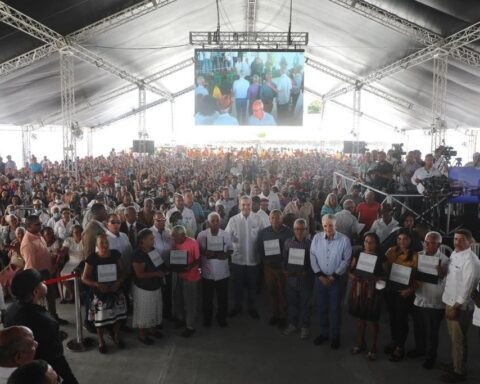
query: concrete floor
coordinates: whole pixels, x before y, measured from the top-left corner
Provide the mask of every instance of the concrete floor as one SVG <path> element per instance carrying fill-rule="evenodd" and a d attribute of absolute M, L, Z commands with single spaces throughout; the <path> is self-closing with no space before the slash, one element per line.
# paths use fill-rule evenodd
<path fill-rule="evenodd" d="M 342 329 L 342 344 L 340 350 L 332 351 L 328 345 L 314 346 L 311 340 L 317 335 L 318 325 L 313 317 L 312 336 L 307 340 L 299 340 L 299 333 L 284 337 L 279 329 L 267 325 L 268 313 L 261 310 L 261 320 L 253 320 L 245 313 L 229 321 L 229 328 L 219 329 L 216 324 L 210 329 L 203 328 L 199 319 L 196 333 L 189 340 L 179 337 L 180 331 L 173 328 L 171 323 L 166 322 L 164 332 L 166 336 L 161 340 L 155 340 L 154 346 L 145 346 L 139 342 L 134 334 L 125 335 L 127 349 L 119 350 L 108 340 L 109 354 L 103 356 L 95 349 L 82 353 L 66 352 L 67 358 L 80 383 L 99 383 L 103 384 L 118 383 L 164 384 L 168 383 L 209 384 L 303 383 L 318 383 L 327 380 L 337 383 L 400 383 L 439 383 L 440 369 L 426 371 L 421 367 L 422 359 L 414 360 L 407 359 L 398 363 L 391 363 L 383 353 L 379 354 L 379 361 L 368 363 L 364 355 L 352 356 L 349 351 L 355 340 L 355 321 L 346 313 Z M 469 382 L 480 383 L 480 343 L 479 330 L 471 326 L 469 341 Z M 439 361 L 448 361 L 450 345 L 444 321 L 442 326 Z M 382 314 L 379 353 L 389 340 L 387 314 Z M 73 305 L 58 305 L 60 316 L 74 322 Z M 75 333 L 73 325 L 62 327 L 72 338 Z M 411 331 L 406 350 L 413 346 Z M 263 297 L 259 303 L 266 303 Z"/>

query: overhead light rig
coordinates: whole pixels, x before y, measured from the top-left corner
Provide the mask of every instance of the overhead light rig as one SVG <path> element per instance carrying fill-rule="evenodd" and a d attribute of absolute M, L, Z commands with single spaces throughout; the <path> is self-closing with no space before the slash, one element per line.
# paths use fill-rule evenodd
<path fill-rule="evenodd" d="M 298 49 L 304 46 L 308 45 L 308 32 L 292 32 L 292 22 L 293 0 L 290 0 L 288 32 L 255 32 L 255 25 L 256 3 L 254 0 L 249 0 L 247 8 L 247 31 L 239 31 L 235 32 L 231 31 L 223 32 L 220 27 L 220 15 L 219 0 L 216 0 L 217 20 L 217 29 L 212 32 L 190 32 L 189 41 L 191 45 L 198 46 L 205 48 L 223 48 L 228 49 L 255 48 L 259 49 L 263 48 L 270 49 L 274 48 L 279 49 Z"/>
<path fill-rule="evenodd" d="M 308 32 L 223 32 L 218 30 L 213 32 L 190 32 L 190 44 L 204 48 L 259 48 L 296 49 L 308 45 Z"/>

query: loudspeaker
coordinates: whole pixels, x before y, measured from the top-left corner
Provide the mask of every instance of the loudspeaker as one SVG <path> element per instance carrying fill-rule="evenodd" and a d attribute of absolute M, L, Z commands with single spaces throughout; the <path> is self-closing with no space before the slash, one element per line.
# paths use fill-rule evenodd
<path fill-rule="evenodd" d="M 366 142 L 362 141 L 357 142 L 355 141 L 344 141 L 344 146 L 343 153 L 362 154 L 364 154 L 366 150 Z"/>
<path fill-rule="evenodd" d="M 155 150 L 154 147 L 154 141 L 152 140 L 133 140 L 133 152 L 140 153 L 146 153 L 152 155 L 153 155 Z"/>

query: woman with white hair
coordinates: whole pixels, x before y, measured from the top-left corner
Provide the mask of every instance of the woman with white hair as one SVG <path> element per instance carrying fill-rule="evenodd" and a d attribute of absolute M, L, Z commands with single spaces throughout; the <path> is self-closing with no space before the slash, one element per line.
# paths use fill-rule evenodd
<path fill-rule="evenodd" d="M 325 202 L 321 209 L 321 215 L 322 217 L 327 214 L 334 214 L 341 211 L 342 209 L 338 203 L 338 201 L 337 196 L 333 193 L 329 193 L 326 198 Z"/>

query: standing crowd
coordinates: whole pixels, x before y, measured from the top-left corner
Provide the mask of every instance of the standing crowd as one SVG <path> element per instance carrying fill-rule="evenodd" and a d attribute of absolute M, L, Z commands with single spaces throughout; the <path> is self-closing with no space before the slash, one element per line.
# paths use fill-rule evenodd
<path fill-rule="evenodd" d="M 284 335 L 308 339 L 312 328 L 319 331 L 312 343 L 338 349 L 342 341 L 342 302 L 347 301 L 349 314 L 357 319 L 357 336 L 350 351 L 354 355 L 364 354 L 370 362 L 378 359 L 377 343 L 382 306 L 388 313 L 391 337 L 384 350 L 390 361 L 423 357 L 423 368 L 432 369 L 436 364 L 441 322 L 445 316 L 451 344 L 452 364 L 445 366 L 444 382 L 465 381 L 469 324 L 480 326 L 480 260 L 471 247 L 475 242 L 469 229 L 456 229 L 451 254 L 445 254 L 442 236 L 407 211 L 400 215 L 391 205 L 377 203 L 375 194 L 354 184 L 349 191 L 339 191 L 331 186 L 333 171 L 352 169 L 347 159 L 313 150 L 206 149 L 164 149 L 154 156 L 137 157 L 112 151 L 108 157 L 79 159 L 77 178 L 64 172 L 61 164 L 34 158 L 20 170 L 10 158 L 6 164 L 0 158 L 0 172 L 2 225 L 0 235 L 3 269 L 0 273 L 0 307 L 5 328 L 0 331 L 0 383 L 55 382 L 61 377 L 64 383 L 78 383 L 63 354 L 61 325 L 67 323 L 57 315 L 57 303 L 68 305 L 75 299 L 71 281 L 46 286 L 44 280 L 74 272 L 81 276 L 85 327 L 97 335 L 99 354 L 110 353 L 107 334 L 119 350 L 127 347 L 121 335 L 136 329 L 138 341 L 149 346 L 163 337 L 163 320 L 168 318 L 186 339 L 195 336 L 198 312 L 202 312 L 202 326 L 224 328 L 244 311 L 254 320 L 260 319 L 258 294 L 264 287 L 268 298 L 269 325 L 281 328 Z M 413 319 L 415 347 L 406 350 L 410 315 Z M 318 324 L 311 326 L 312 312 L 318 313 Z M 6 306 L 4 296 L 14 299 Z"/>

